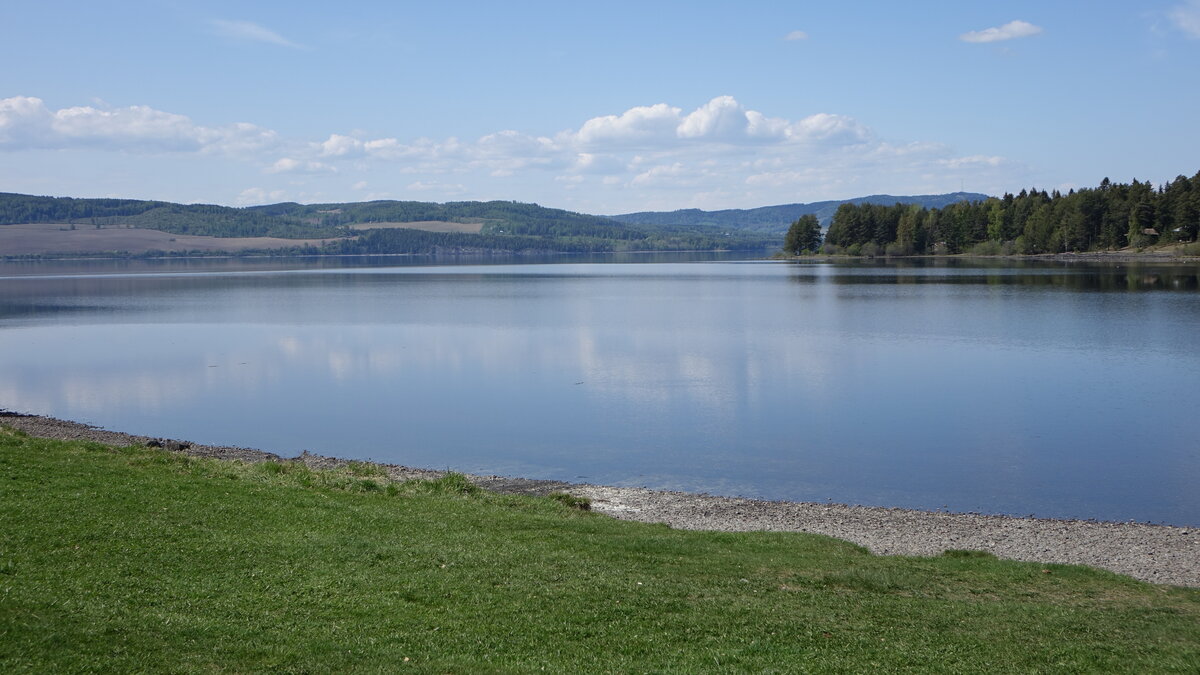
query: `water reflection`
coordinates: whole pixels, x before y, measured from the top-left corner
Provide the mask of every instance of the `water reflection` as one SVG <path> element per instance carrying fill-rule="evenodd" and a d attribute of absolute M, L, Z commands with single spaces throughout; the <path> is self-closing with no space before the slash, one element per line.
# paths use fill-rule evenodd
<path fill-rule="evenodd" d="M 1056 287 L 1074 291 L 1157 291 L 1164 290 L 1193 292 L 1200 289 L 1200 265 L 1159 264 L 1037 263 L 1017 261 L 1006 264 L 996 261 L 968 262 L 915 259 L 873 263 L 859 262 L 834 267 L 809 263 L 793 263 L 792 280 L 798 283 L 826 282 L 842 285 L 867 285 L 886 284 L 905 285 L 928 284 L 946 285 L 953 284 L 1007 286 Z"/>
<path fill-rule="evenodd" d="M 288 269 L 76 276 L 22 274 L 0 279 L 0 405 L 144 433 L 260 447 L 292 455 L 302 449 L 427 466 L 759 496 L 1012 513 L 1200 523 L 1194 479 L 1200 476 L 1200 434 L 1177 409 L 1192 398 L 1200 367 L 1193 340 L 1200 322 L 1194 271 L 1186 268 L 976 267 L 961 265 L 823 265 L 753 262 L 529 264 Z"/>

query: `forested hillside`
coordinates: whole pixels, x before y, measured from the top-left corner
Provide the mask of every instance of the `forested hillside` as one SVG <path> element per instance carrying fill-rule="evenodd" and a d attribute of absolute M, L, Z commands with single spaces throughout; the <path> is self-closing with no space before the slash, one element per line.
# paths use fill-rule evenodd
<path fill-rule="evenodd" d="M 322 252 L 334 254 L 365 254 L 441 252 L 450 253 L 500 251 L 517 252 L 572 252 L 670 251 L 705 250 L 764 250 L 778 245 L 778 238 L 749 234 L 698 233 L 690 232 L 671 233 L 666 231 L 636 232 L 629 236 L 620 237 L 548 235 L 542 236 L 506 233 L 502 234 L 486 233 L 476 234 L 433 232 L 411 229 L 372 229 L 354 238 L 342 239 L 327 246 Z"/>
<path fill-rule="evenodd" d="M 837 209 L 825 238 L 826 252 L 907 254 L 972 252 L 993 254 L 1006 253 L 1030 254 L 1120 249 L 1131 246 L 1137 248 L 1163 243 L 1195 241 L 1200 227 L 1200 172 L 1191 178 L 1180 176 L 1170 183 L 1157 188 L 1149 182 L 1113 183 L 1106 177 L 1098 187 L 1068 191 L 1022 190 L 1019 194 L 953 204 L 940 208 L 927 209 L 917 205 L 844 204 Z"/>
<path fill-rule="evenodd" d="M 67 197 L 50 197 L 0 193 L 0 226 L 21 223 L 58 223 L 101 227 L 118 224 L 173 233 L 222 237 L 259 237 L 306 238 L 338 236 L 339 231 L 326 226 L 317 219 L 273 213 L 269 210 L 194 204 L 188 205 L 157 201 L 114 199 L 79 199 Z"/>
<path fill-rule="evenodd" d="M 704 250 L 759 249 L 777 245 L 781 237 L 747 232 L 728 232 L 712 227 L 635 226 L 600 217 L 511 201 L 433 203 L 393 201 L 306 205 L 288 203 L 242 208 L 133 200 L 56 198 L 0 193 L 0 226 L 23 223 L 57 223 L 74 227 L 129 226 L 177 234 L 222 237 L 277 237 L 291 239 L 338 238 L 320 253 L 415 253 L 437 251 L 532 251 L 587 252 L 643 250 Z M 480 233 L 430 232 L 417 229 L 371 229 L 370 224 L 418 223 L 432 221 L 480 225 Z"/>
<path fill-rule="evenodd" d="M 59 223 L 73 228 L 122 226 L 157 230 L 174 234 L 222 237 L 276 237 L 288 239 L 337 239 L 321 249 L 306 248 L 306 253 L 401 253 L 487 251 L 599 252 L 649 250 L 746 250 L 778 246 L 789 224 L 808 214 L 816 217 L 833 208 L 824 248 L 828 252 L 905 255 L 931 253 L 1042 253 L 1115 249 L 1196 240 L 1200 226 L 1200 175 L 1155 187 L 1150 182 L 1113 183 L 1106 178 L 1098 187 L 1062 192 L 1033 189 L 997 198 L 967 193 L 906 197 L 874 196 L 845 201 L 785 205 L 744 210 L 627 214 L 624 221 L 509 201 L 436 203 L 397 201 L 307 205 L 287 203 L 245 208 L 121 199 L 74 199 L 0 193 L 0 226 L 25 223 Z M 372 229 L 370 224 L 419 223 L 428 221 L 473 224 L 480 233 L 434 232 L 408 228 Z"/>
<path fill-rule="evenodd" d="M 786 232 L 790 224 L 805 215 L 815 215 L 822 225 L 828 225 L 839 206 L 843 204 L 877 204 L 890 206 L 894 204 L 917 204 L 926 208 L 936 208 L 962 201 L 987 199 L 988 195 L 976 193 L 957 192 L 948 194 L 907 196 L 874 195 L 846 200 L 840 200 L 789 204 L 746 209 L 732 209 L 712 211 L 689 209 L 666 212 L 642 212 L 616 215 L 611 218 L 625 223 L 644 225 L 703 226 L 737 229 L 781 235 Z"/>

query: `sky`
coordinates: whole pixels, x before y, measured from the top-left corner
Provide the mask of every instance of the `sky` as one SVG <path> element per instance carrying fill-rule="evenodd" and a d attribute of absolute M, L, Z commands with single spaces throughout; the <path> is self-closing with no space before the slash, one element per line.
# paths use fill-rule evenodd
<path fill-rule="evenodd" d="M 0 66 L 0 192 L 82 197 L 118 197 L 239 206 L 283 202 L 516 200 L 600 215 L 649 210 L 745 208 L 881 194 L 934 194 L 963 190 L 998 195 L 1030 187 L 1062 190 L 1136 178 L 1159 184 L 1200 171 L 1200 0 L 887 2 L 536 2 L 192 2 L 185 0 L 91 2 L 6 2 Z"/>

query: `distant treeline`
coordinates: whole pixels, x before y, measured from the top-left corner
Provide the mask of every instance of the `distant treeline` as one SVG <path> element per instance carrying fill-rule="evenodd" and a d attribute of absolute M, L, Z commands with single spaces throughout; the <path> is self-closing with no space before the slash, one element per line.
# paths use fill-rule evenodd
<path fill-rule="evenodd" d="M 804 215 L 813 214 L 823 226 L 829 224 L 837 208 L 844 203 L 863 204 L 918 204 L 927 208 L 937 208 L 959 201 L 988 198 L 986 194 L 958 192 L 938 195 L 897 196 L 887 195 L 873 195 L 846 200 L 788 204 L 747 209 L 730 209 L 714 211 L 687 209 L 668 212 L 641 212 L 610 216 L 621 222 L 637 225 L 707 226 L 782 235 L 796 219 Z"/>
<path fill-rule="evenodd" d="M 376 229 L 363 232 L 359 237 L 333 242 L 322 249 L 321 253 L 338 254 L 439 253 L 502 252 L 556 252 L 589 253 L 632 251 L 733 250 L 765 249 L 778 242 L 775 238 L 767 239 L 752 235 L 729 235 L 659 232 L 609 238 L 594 236 L 561 234 L 536 236 L 510 233 L 496 234 L 439 233 L 412 229 Z"/>
<path fill-rule="evenodd" d="M 85 199 L 33 196 L 0 192 L 0 225 L 23 223 L 56 223 L 88 225 L 98 227 L 119 224 L 179 234 L 225 237 L 245 237 L 318 238 L 340 236 L 341 232 L 333 228 L 324 227 L 313 219 L 275 215 L 265 210 L 197 204 L 188 205 L 157 201 L 114 199 Z"/>
<path fill-rule="evenodd" d="M 316 252 L 346 254 L 421 253 L 440 251 L 520 251 L 587 252 L 663 250 L 736 250 L 765 249 L 779 244 L 779 236 L 745 232 L 726 232 L 720 228 L 623 224 L 612 219 L 510 201 L 433 203 L 392 201 L 306 205 L 288 203 L 242 208 L 135 200 L 59 198 L 0 193 L 0 226 L 21 223 L 58 223 L 101 228 L 120 224 L 172 233 L 221 237 L 277 237 L 291 239 L 339 239 Z M 399 223 L 435 221 L 481 224 L 481 233 L 441 233 L 412 229 L 369 229 L 371 223 Z"/>
<path fill-rule="evenodd" d="M 832 253 L 905 255 L 931 253 L 1014 253 L 1027 254 L 1121 249 L 1130 246 L 1140 248 L 1158 243 L 1195 241 L 1200 227 L 1200 172 L 1190 179 L 1181 175 L 1169 184 L 1155 188 L 1150 182 L 1112 183 L 1106 177 L 1098 187 L 1070 191 L 1066 194 L 1035 189 L 984 200 L 963 202 L 929 210 L 915 205 L 842 204 L 835 214 L 825 237 L 825 250 Z"/>

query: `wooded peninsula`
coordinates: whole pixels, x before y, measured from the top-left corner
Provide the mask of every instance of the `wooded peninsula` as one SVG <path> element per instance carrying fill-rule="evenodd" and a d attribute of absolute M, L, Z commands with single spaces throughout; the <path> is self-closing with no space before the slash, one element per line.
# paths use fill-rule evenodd
<path fill-rule="evenodd" d="M 822 243 L 800 233 L 810 231 L 810 225 L 797 220 L 788 241 L 787 252 L 819 251 L 828 254 L 871 255 L 973 254 L 978 255 L 1035 254 L 1111 250 L 1195 241 L 1200 227 L 1200 172 L 1190 178 L 1180 175 L 1170 183 L 1156 188 L 1149 182 L 1113 183 L 1106 177 L 1098 187 L 1060 192 L 1034 189 L 978 201 L 964 201 L 929 210 L 916 205 L 843 204 L 837 209 Z"/>

